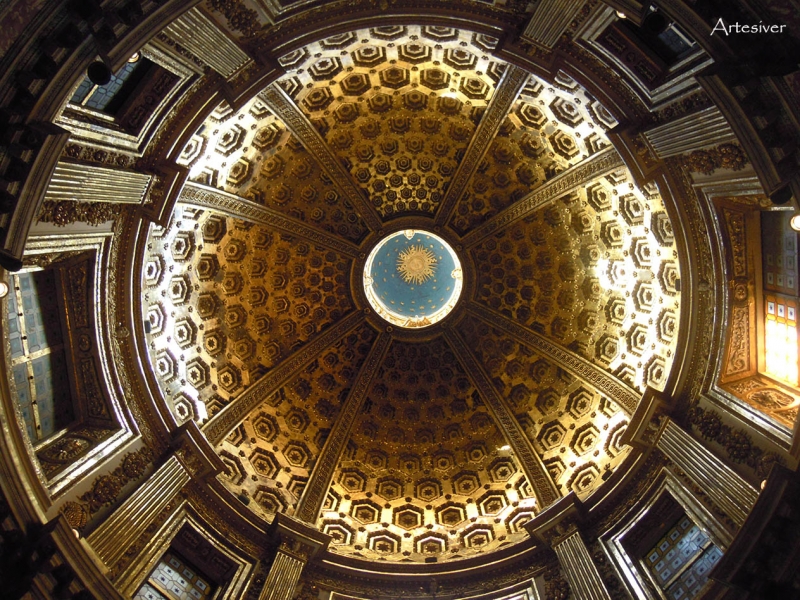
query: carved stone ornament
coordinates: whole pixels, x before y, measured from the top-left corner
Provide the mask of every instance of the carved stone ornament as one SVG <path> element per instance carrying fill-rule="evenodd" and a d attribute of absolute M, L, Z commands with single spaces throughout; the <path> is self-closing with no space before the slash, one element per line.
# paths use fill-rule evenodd
<path fill-rule="evenodd" d="M 39 222 L 51 223 L 63 227 L 76 222 L 83 222 L 96 226 L 108 221 L 112 221 L 123 212 L 123 205 L 115 203 L 94 202 L 88 203 L 64 200 L 62 201 L 45 201 L 42 205 L 38 218 Z"/>

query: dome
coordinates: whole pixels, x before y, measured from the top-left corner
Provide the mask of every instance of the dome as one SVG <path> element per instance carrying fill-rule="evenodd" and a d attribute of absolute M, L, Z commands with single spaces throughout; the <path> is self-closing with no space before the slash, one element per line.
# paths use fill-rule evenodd
<path fill-rule="evenodd" d="M 336 455 L 329 487 L 321 497 L 316 527 L 332 536 L 332 553 L 383 561 L 455 560 L 489 552 L 527 538 L 523 524 L 549 503 L 572 492 L 585 499 L 598 491 L 629 453 L 620 440 L 644 388 L 662 389 L 672 366 L 680 315 L 679 269 L 671 222 L 657 188 L 639 189 L 605 134 L 617 121 L 606 107 L 562 71 L 552 83 L 490 56 L 497 41 L 469 30 L 406 25 L 357 30 L 310 43 L 280 58 L 287 74 L 237 110 L 220 104 L 186 145 L 178 162 L 189 169 L 189 182 L 166 227 L 150 226 L 143 255 L 141 316 L 150 326 L 147 357 L 165 403 L 178 421 L 197 419 L 228 469 L 222 480 L 233 494 L 250 497 L 249 509 L 265 519 L 308 510 L 309 481 L 326 452 Z M 402 255 L 432 248 L 430 271 L 414 279 L 404 277 Z M 496 125 L 472 174 L 457 162 L 485 134 L 490 118 Z M 263 218 L 244 219 L 221 206 L 220 196 L 264 211 Z M 453 310 L 440 324 L 413 308 L 427 299 Z M 499 86 L 514 77 L 517 98 L 491 103 Z M 302 132 L 273 108 L 297 112 L 315 130 Z M 336 181 L 319 165 L 322 151 L 336 163 Z M 512 431 L 503 431 L 496 423 L 506 415 L 516 418 Z M 272 377 L 288 361 L 296 363 L 292 375 Z M 322 148 L 309 148 L 297 135 L 312 137 Z M 584 166 L 583 175 L 564 181 L 575 166 Z M 337 448 L 327 440 L 338 429 L 343 433 Z M 462 298 L 434 294 L 457 289 Z M 278 228 L 268 214 L 285 219 Z M 239 422 L 224 420 L 235 409 Z"/>
<path fill-rule="evenodd" d="M 800 196 L 797 113 L 800 26 L 779 1 L 763 7 L 685 4 L 495 0 L 223 0 L 104 3 L 47 2 L 42 8 L 11 0 L 0 6 L 0 81 L 0 303 L 6 376 L 0 378 L 0 579 L 13 596 L 153 600 L 176 597 L 264 600 L 515 600 L 790 597 L 798 561 L 775 532 L 800 529 L 789 508 L 797 503 L 798 338 L 800 239 L 792 225 Z M 742 21 L 751 11 L 786 21 L 786 37 L 719 35 L 718 22 Z"/>

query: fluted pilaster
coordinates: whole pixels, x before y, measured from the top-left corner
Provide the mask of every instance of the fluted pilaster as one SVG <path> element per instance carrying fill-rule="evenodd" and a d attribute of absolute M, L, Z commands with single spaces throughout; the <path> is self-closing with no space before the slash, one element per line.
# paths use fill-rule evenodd
<path fill-rule="evenodd" d="M 666 456 L 689 476 L 737 525 L 741 526 L 751 511 L 758 497 L 757 491 L 738 474 L 729 467 L 716 455 L 705 448 L 692 436 L 670 419 L 663 428 L 656 445 Z"/>
<path fill-rule="evenodd" d="M 555 543 L 553 547 L 565 574 L 573 594 L 576 600 L 612 600 L 589 553 L 579 531 L 575 530 L 565 538 Z"/>
<path fill-rule="evenodd" d="M 197 8 L 193 8 L 171 23 L 164 31 L 173 40 L 184 47 L 227 79 L 251 61 L 250 57 L 229 38 L 201 11 Z"/>
<path fill-rule="evenodd" d="M 526 40 L 551 49 L 557 42 L 584 4 L 581 0 L 541 0 L 537 4 L 534 12 L 522 36 Z"/>
<path fill-rule="evenodd" d="M 172 456 L 142 485 L 93 532 L 88 536 L 87 540 L 102 561 L 109 566 L 115 564 L 124 554 L 127 549 L 145 530 L 152 521 L 169 503 L 190 479 L 190 475 L 175 456 Z"/>
<path fill-rule="evenodd" d="M 303 569 L 310 559 L 317 553 L 325 549 L 330 541 L 330 536 L 321 532 L 312 524 L 304 523 L 292 517 L 279 513 L 273 521 L 271 534 L 276 542 L 275 556 L 258 600 L 290 600 L 292 596 Z"/>
<path fill-rule="evenodd" d="M 715 105 L 696 113 L 691 114 L 643 132 L 645 137 L 660 158 L 664 158 L 689 153 L 699 149 L 737 141 L 736 136 L 725 118 Z"/>
<path fill-rule="evenodd" d="M 280 549 L 279 549 L 273 562 L 268 575 L 261 594 L 258 600 L 289 600 L 292 596 L 295 587 L 300 577 L 305 561 Z"/>
<path fill-rule="evenodd" d="M 133 203 L 138 204 L 142 202 L 152 179 L 152 175 L 86 164 L 58 161 L 45 194 L 45 201 L 63 201 Z"/>

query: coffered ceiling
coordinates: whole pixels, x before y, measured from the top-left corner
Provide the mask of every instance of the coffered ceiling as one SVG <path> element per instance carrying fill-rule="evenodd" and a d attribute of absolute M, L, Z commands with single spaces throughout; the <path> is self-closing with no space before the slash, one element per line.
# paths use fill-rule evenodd
<path fill-rule="evenodd" d="M 184 149 L 180 162 L 190 169 L 190 181 L 166 228 L 150 228 L 142 278 L 144 316 L 150 323 L 148 359 L 167 404 L 177 420 L 197 419 L 227 467 L 223 482 L 268 521 L 277 512 L 312 511 L 319 528 L 333 537 L 332 551 L 351 556 L 394 561 L 455 560 L 509 545 L 526 537 L 521 526 L 552 500 L 572 492 L 584 498 L 599 488 L 628 453 L 619 440 L 645 387 L 664 388 L 676 346 L 680 300 L 677 254 L 671 224 L 657 187 L 639 190 L 604 134 L 617 120 L 576 82 L 562 73 L 549 83 L 493 57 L 496 40 L 464 30 L 408 25 L 358 30 L 309 44 L 280 59 L 287 74 L 239 110 L 221 104 Z M 360 288 L 364 258 L 386 232 L 414 227 L 434 230 L 452 245 L 465 268 L 465 290 L 453 314 L 423 335 L 407 337 L 369 312 Z M 303 492 L 314 483 L 327 489 L 318 514 Z M 343 444 L 327 443 L 332 431 L 343 431 Z"/>

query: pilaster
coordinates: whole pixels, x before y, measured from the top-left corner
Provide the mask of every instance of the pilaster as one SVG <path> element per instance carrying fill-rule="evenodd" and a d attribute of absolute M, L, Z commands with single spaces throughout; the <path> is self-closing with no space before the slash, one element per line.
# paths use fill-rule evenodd
<path fill-rule="evenodd" d="M 86 539 L 103 563 L 110 567 L 122 557 L 127 549 L 147 528 L 150 523 L 166 508 L 176 495 L 190 481 L 190 475 L 177 456 L 172 456 L 94 531 Z"/>
<path fill-rule="evenodd" d="M 584 542 L 579 529 L 579 522 L 582 504 L 573 492 L 553 504 L 546 512 L 542 513 L 525 525 L 530 535 L 551 547 L 555 553 L 569 584 L 573 597 L 577 600 L 611 600 L 611 597 Z"/>
<path fill-rule="evenodd" d="M 184 47 L 228 80 L 251 61 L 250 57 L 234 42 L 223 33 L 202 11 L 195 7 L 186 12 L 166 27 L 164 33 L 177 43 Z"/>
<path fill-rule="evenodd" d="M 655 127 L 644 132 L 644 136 L 659 158 L 665 158 L 685 154 L 701 149 L 725 143 L 736 143 L 736 136 L 725 118 L 716 106 L 711 107 Z"/>
<path fill-rule="evenodd" d="M 583 0 L 542 0 L 536 4 L 534 12 L 522 36 L 523 39 L 549 49 L 553 48 L 569 25 L 583 7 Z"/>
<path fill-rule="evenodd" d="M 152 175 L 131 171 L 104 167 L 88 164 L 59 161 L 56 165 L 44 196 L 44 201 L 109 202 L 139 204 L 143 201 L 151 181 Z"/>
<path fill-rule="evenodd" d="M 567 536 L 558 540 L 553 547 L 576 599 L 581 600 L 612 600 L 590 555 L 579 530 L 575 527 Z"/>
<path fill-rule="evenodd" d="M 711 499 L 719 507 L 739 526 L 743 524 L 758 498 L 758 492 L 737 473 L 729 467 L 715 454 L 702 446 L 697 440 L 668 417 L 660 432 L 656 445 L 666 456 L 690 477 Z"/>
<path fill-rule="evenodd" d="M 312 525 L 306 524 L 279 513 L 273 521 L 271 534 L 275 542 L 275 555 L 261 593 L 258 600 L 289 600 L 292 596 L 303 569 L 308 561 L 320 551 L 325 549 L 330 541 L 330 537 L 322 533 Z"/>

